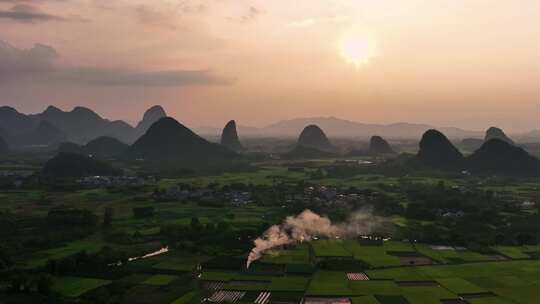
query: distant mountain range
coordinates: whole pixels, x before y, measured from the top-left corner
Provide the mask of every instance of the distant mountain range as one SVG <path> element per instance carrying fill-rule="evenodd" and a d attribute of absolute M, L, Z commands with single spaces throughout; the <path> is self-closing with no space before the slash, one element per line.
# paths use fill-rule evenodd
<path fill-rule="evenodd" d="M 3 106 L 0 110 L 0 136 L 9 146 L 14 148 L 30 146 L 56 146 L 60 143 L 67 141 L 79 144 L 85 144 L 94 139 L 105 136 L 115 138 L 127 144 L 133 143 L 145 133 L 151 125 L 167 115 L 162 106 L 154 106 L 145 112 L 142 118 L 135 127 L 121 120 L 109 120 L 102 117 L 89 108 L 77 107 L 70 111 L 64 111 L 51 105 L 43 113 L 33 114 L 24 114 L 11 107 Z M 285 120 L 260 128 L 238 124 L 237 128 L 239 137 L 287 137 L 298 138 L 304 128 L 309 125 L 318 125 L 329 138 L 353 138 L 368 139 L 375 135 L 390 139 L 419 139 L 425 131 L 436 127 L 425 124 L 402 123 L 386 124 L 368 124 L 331 117 L 313 117 Z M 435 128 L 453 140 L 470 139 L 484 139 L 484 132 L 468 130 L 452 127 Z M 206 127 L 193 128 L 195 133 L 205 137 L 218 139 L 222 133 L 222 128 Z M 532 131 L 517 137 L 522 142 L 528 141 L 533 142 L 540 139 L 540 131 Z"/>
<path fill-rule="evenodd" d="M 277 137 L 282 136 L 293 137 L 297 137 L 307 125 L 317 125 L 330 137 L 345 137 L 368 138 L 374 135 L 378 135 L 388 138 L 420 138 L 424 132 L 435 127 L 425 124 L 400 123 L 388 124 L 367 124 L 331 117 L 314 117 L 310 118 L 301 118 L 286 120 L 260 128 L 238 125 L 238 131 L 240 136 L 268 136 Z M 459 138 L 476 137 L 481 138 L 485 135 L 483 131 L 474 131 L 451 127 L 436 128 L 451 138 Z M 194 130 L 202 135 L 215 136 L 219 135 L 220 129 L 209 127 L 201 127 Z"/>
<path fill-rule="evenodd" d="M 100 116 L 90 109 L 83 107 L 76 107 L 71 111 L 64 111 L 53 106 L 49 106 L 43 113 L 25 115 L 13 108 L 5 106 L 0 108 L 0 134 L 10 146 L 20 147 L 36 145 L 45 146 L 54 146 L 64 141 L 68 141 L 80 144 L 84 144 L 94 139 L 105 136 L 113 137 L 123 142 L 131 143 L 144 134 L 149 127 L 155 122 L 166 115 L 165 111 L 159 106 L 154 106 L 146 112 L 136 128 L 120 120 L 111 121 Z"/>

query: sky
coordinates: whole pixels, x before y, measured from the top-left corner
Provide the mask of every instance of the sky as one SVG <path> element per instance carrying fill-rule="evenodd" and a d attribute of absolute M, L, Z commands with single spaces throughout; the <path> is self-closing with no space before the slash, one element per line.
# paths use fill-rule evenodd
<path fill-rule="evenodd" d="M 0 0 L 0 105 L 12 106 L 25 113 L 41 112 L 50 104 L 68 110 L 79 105 L 90 107 L 104 117 L 137 122 L 148 107 L 160 103 L 171 116 L 190 126 L 221 126 L 233 118 L 241 125 L 262 126 L 281 120 L 302 117 L 332 116 L 365 123 L 413 122 L 480 130 L 496 125 L 514 133 L 540 127 L 540 2 L 532 0 L 293 0 Z"/>

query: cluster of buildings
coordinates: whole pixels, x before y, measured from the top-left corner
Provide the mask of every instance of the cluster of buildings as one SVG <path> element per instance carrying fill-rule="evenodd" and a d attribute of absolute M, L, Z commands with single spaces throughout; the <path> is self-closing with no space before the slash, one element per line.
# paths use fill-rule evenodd
<path fill-rule="evenodd" d="M 465 217 L 465 212 L 461 210 L 444 210 L 440 209 L 437 211 L 437 215 L 440 217 L 445 218 L 462 218 L 464 215 Z"/>
<path fill-rule="evenodd" d="M 31 170 L 21 169 L 8 169 L 6 170 L 0 170 L 0 186 L 5 187 L 9 187 L 9 188 L 13 187 L 18 188 L 22 187 L 26 180 L 31 177 L 35 172 Z"/>
<path fill-rule="evenodd" d="M 341 193 L 334 187 L 329 187 L 321 185 L 315 186 L 309 186 L 304 189 L 303 201 L 305 202 L 314 203 L 327 206 L 344 207 L 354 203 L 366 202 L 374 199 L 378 194 L 377 192 L 374 192 L 369 195 L 354 193 Z"/>
<path fill-rule="evenodd" d="M 87 176 L 77 180 L 77 183 L 83 186 L 88 187 L 96 188 L 103 187 L 120 187 L 143 186 L 151 184 L 155 184 L 156 181 L 154 177 L 146 177 L 146 178 L 135 176 Z"/>
<path fill-rule="evenodd" d="M 170 187 L 163 191 L 157 192 L 153 194 L 155 200 L 169 200 L 180 201 L 191 200 L 203 202 L 213 202 L 217 201 L 224 202 L 228 202 L 235 206 L 244 206 L 253 203 L 253 200 L 251 192 L 245 191 L 229 190 L 225 191 L 214 185 L 209 185 L 203 188 L 195 188 L 184 185 L 176 185 Z"/>

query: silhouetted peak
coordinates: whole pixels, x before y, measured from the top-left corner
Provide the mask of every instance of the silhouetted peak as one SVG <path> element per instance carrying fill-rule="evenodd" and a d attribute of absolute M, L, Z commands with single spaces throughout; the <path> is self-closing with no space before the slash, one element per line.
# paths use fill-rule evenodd
<path fill-rule="evenodd" d="M 380 136 L 372 136 L 370 140 L 369 151 L 370 154 L 374 155 L 387 154 L 392 154 L 396 152 L 393 150 L 388 142 Z"/>
<path fill-rule="evenodd" d="M 1 113 L 12 114 L 19 114 L 19 113 L 15 108 L 8 106 L 1 106 L 0 109 L 0 115 Z"/>
<path fill-rule="evenodd" d="M 497 127 L 491 127 L 486 131 L 485 142 L 488 142 L 493 139 L 498 139 L 506 142 L 512 145 L 514 145 L 515 144 L 513 140 L 508 137 L 503 130 Z"/>
<path fill-rule="evenodd" d="M 73 114 L 79 114 L 90 115 L 99 117 L 99 115 L 97 113 L 90 109 L 85 107 L 77 106 L 72 111 Z"/>
<path fill-rule="evenodd" d="M 165 111 L 161 106 L 157 105 L 153 106 L 147 110 L 145 112 L 142 119 L 138 124 L 136 128 L 137 128 L 140 133 L 144 133 L 152 125 L 156 122 L 165 117 L 167 117 L 167 115 Z"/>
<path fill-rule="evenodd" d="M 333 150 L 334 148 L 327 137 L 323 130 L 319 126 L 315 125 L 309 125 L 304 128 L 299 137 L 298 141 L 298 145 L 301 146 L 323 150 Z"/>
<path fill-rule="evenodd" d="M 156 106 L 153 106 L 147 110 L 145 112 L 143 116 L 143 120 L 154 119 L 159 119 L 167 116 L 166 112 L 165 111 L 162 106 L 158 105 L 154 105 Z"/>
<path fill-rule="evenodd" d="M 238 156 L 237 154 L 220 145 L 211 143 L 196 134 L 173 118 L 169 117 L 164 117 L 153 124 L 144 135 L 139 138 L 131 147 L 127 154 L 127 158 L 141 158 L 146 160 L 159 161 L 172 161 L 186 163 L 191 165 L 191 162 L 212 161 L 229 158 Z"/>
<path fill-rule="evenodd" d="M 43 113 L 43 114 L 47 115 L 61 113 L 65 113 L 62 110 L 54 106 L 51 105 L 47 107 Z"/>
<path fill-rule="evenodd" d="M 154 133 L 173 132 L 171 131 L 177 132 L 188 133 L 188 134 L 197 136 L 196 134 L 186 127 L 180 123 L 175 119 L 171 117 L 163 117 L 153 124 L 150 127 L 147 132 L 148 133 Z"/>
<path fill-rule="evenodd" d="M 523 175 L 540 175 L 540 160 L 539 160 L 520 147 L 515 146 L 503 140 L 495 138 L 486 142 L 476 151 L 469 157 L 468 161 L 469 167 L 473 170 L 481 173 L 500 174 Z"/>
<path fill-rule="evenodd" d="M 424 133 L 419 145 L 420 149 L 417 156 L 421 161 L 428 165 L 436 167 L 444 167 L 458 169 L 457 166 L 461 165 L 464 156 L 459 151 L 449 140 L 444 134 L 434 129 L 430 129 Z"/>
<path fill-rule="evenodd" d="M 236 151 L 240 151 L 244 149 L 243 148 L 239 140 L 236 124 L 235 120 L 230 120 L 226 125 L 223 130 L 221 138 L 221 144 L 227 147 L 232 150 Z"/>

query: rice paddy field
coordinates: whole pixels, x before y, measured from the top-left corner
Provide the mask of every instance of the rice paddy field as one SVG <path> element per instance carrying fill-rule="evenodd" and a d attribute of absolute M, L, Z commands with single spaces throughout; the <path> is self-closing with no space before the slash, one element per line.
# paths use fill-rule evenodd
<path fill-rule="evenodd" d="M 299 297 L 304 299 L 305 303 L 374 303 L 385 304 L 414 303 L 422 304 L 467 303 L 537 303 L 540 296 L 540 262 L 521 255 L 516 259 L 496 260 L 491 257 L 459 248 L 404 243 L 396 241 L 387 241 L 377 245 L 365 245 L 357 241 L 325 240 L 272 252 L 257 263 L 286 267 L 282 274 L 265 274 L 256 270 L 220 271 L 203 269 L 199 281 L 205 283 L 199 286 L 218 286 L 218 290 L 202 287 L 203 291 L 211 295 L 224 290 L 228 292 L 241 292 L 236 294 L 229 294 L 234 303 L 258 303 L 245 296 L 256 294 L 270 293 L 267 303 L 299 303 Z M 300 253 L 311 255 L 307 260 L 317 265 L 312 273 L 300 275 L 290 274 L 285 271 L 289 265 L 298 265 Z M 343 263 L 346 269 L 351 259 L 366 262 L 363 269 L 326 270 L 321 262 L 326 259 L 332 259 L 332 263 Z M 399 256 L 413 256 L 429 258 L 433 262 L 429 265 L 403 264 Z M 231 299 L 220 293 L 224 300 L 214 298 L 215 302 L 226 302 Z M 514 251 L 519 252 L 532 249 L 515 247 Z M 511 248 L 500 248 L 507 253 Z"/>
<path fill-rule="evenodd" d="M 268 252 L 248 269 L 242 267 L 225 270 L 216 263 L 208 263 L 213 257 L 204 257 L 173 251 L 147 259 L 131 262 L 133 273 L 111 280 L 83 277 L 54 277 L 53 291 L 69 298 L 91 298 L 93 294 L 102 293 L 115 286 L 129 287 L 129 296 L 125 303 L 142 303 L 187 304 L 210 303 L 268 304 L 272 303 L 353 304 L 412 304 L 487 303 L 530 304 L 537 303 L 540 296 L 540 262 L 523 253 L 538 249 L 537 247 L 509 247 L 495 248 L 509 258 L 501 260 L 459 248 L 419 244 L 390 240 L 382 242 L 367 243 L 360 240 L 319 240 L 314 242 L 281 248 Z M 414 265 L 408 260 L 405 264 L 402 257 L 422 257 L 431 260 L 431 264 Z M 219 260 L 223 264 L 231 264 L 242 256 Z"/>
<path fill-rule="evenodd" d="M 107 285 L 112 282 L 108 280 L 103 280 L 90 278 L 72 277 L 58 277 L 53 280 L 53 290 L 67 297 L 79 297 L 85 293 L 103 286 Z"/>
<path fill-rule="evenodd" d="M 131 262 L 137 272 L 115 280 L 78 277 L 54 277 L 53 290 L 68 298 L 88 297 L 119 284 L 129 287 L 129 303 L 168 303 L 194 304 L 204 302 L 216 303 L 263 304 L 277 303 L 350 304 L 390 304 L 503 303 L 534 304 L 540 297 L 540 260 L 533 259 L 527 252 L 536 252 L 538 246 L 504 247 L 494 247 L 506 260 L 498 259 L 462 248 L 416 244 L 392 240 L 373 242 L 366 242 L 362 240 L 318 240 L 312 242 L 277 249 L 268 252 L 248 269 L 241 267 L 235 270 L 226 270 L 207 262 L 213 258 L 180 253 L 174 251 L 155 257 Z M 410 261 L 431 261 L 416 265 Z"/>

